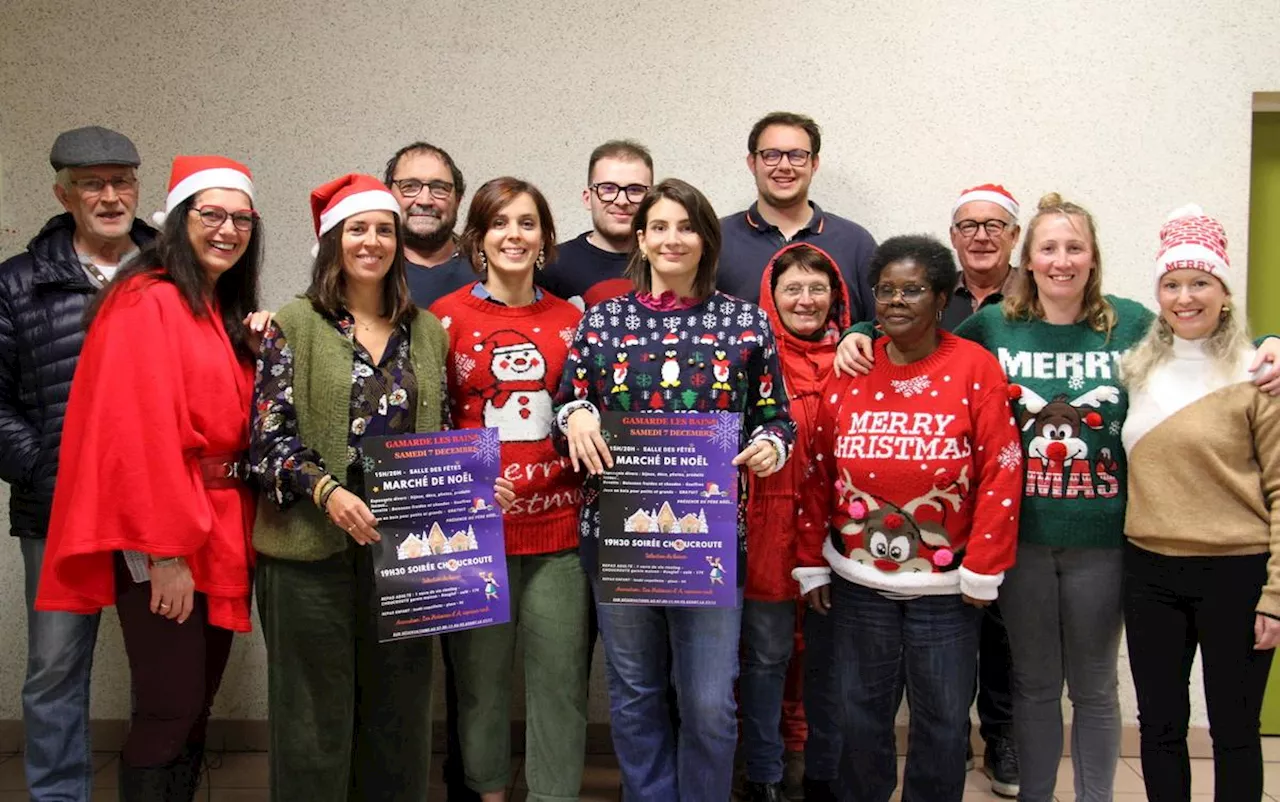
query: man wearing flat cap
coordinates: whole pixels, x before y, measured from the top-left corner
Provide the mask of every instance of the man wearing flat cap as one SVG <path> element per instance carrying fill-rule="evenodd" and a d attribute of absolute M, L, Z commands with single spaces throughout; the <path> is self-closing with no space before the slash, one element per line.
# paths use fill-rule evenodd
<path fill-rule="evenodd" d="M 56 138 L 49 158 L 56 175 L 53 193 L 66 212 L 50 219 L 23 252 L 0 264 L 0 479 L 10 484 L 10 529 L 19 542 L 24 564 L 28 623 L 28 666 L 22 695 L 26 744 L 24 759 L 30 799 L 90 802 L 93 768 L 88 732 L 90 674 L 99 616 L 33 610 L 54 491 L 63 418 L 74 371 L 84 338 L 82 323 L 85 308 L 125 261 L 155 234 L 135 217 L 138 195 L 136 168 L 140 162 L 134 143 L 120 133 L 95 126 L 66 131 Z"/>

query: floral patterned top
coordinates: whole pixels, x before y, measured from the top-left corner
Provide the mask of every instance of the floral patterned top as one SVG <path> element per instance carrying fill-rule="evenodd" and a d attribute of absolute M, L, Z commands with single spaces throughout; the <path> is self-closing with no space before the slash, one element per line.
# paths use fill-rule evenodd
<path fill-rule="evenodd" d="M 390 336 L 380 362 L 375 363 L 369 351 L 355 339 L 355 319 L 346 311 L 331 321 L 342 335 L 352 341 L 354 352 L 348 436 L 348 465 L 330 468 L 323 465 L 319 454 L 301 442 L 293 399 L 294 356 L 281 330 L 273 324 L 266 331 L 257 361 L 257 400 L 251 416 L 251 467 L 261 485 L 283 510 L 301 499 L 309 499 L 319 480 L 329 473 L 349 488 L 362 489 L 364 468 L 360 445 L 364 437 L 412 432 L 417 395 L 417 381 L 410 355 L 410 337 L 406 323 L 395 329 Z M 442 371 L 442 421 L 449 421 L 449 409 Z"/>

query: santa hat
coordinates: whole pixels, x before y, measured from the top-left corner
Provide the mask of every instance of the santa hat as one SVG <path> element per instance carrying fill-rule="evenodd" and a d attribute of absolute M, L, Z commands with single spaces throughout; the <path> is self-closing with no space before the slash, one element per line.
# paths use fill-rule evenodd
<path fill-rule="evenodd" d="M 402 213 L 399 203 L 382 182 L 372 176 L 352 173 L 333 180 L 313 190 L 310 197 L 314 225 L 317 238 L 329 231 L 348 217 L 370 211 L 389 211 L 400 217 Z"/>
<path fill-rule="evenodd" d="M 253 202 L 253 185 L 250 170 L 243 164 L 227 158 L 215 155 L 181 156 L 175 157 L 172 165 L 168 192 L 164 211 L 155 213 L 151 218 L 157 226 L 162 226 L 169 213 L 185 200 L 206 189 L 220 188 L 243 191 Z"/>
<path fill-rule="evenodd" d="M 952 216 L 964 205 L 971 202 L 988 202 L 996 204 L 1008 211 L 1016 221 L 1019 214 L 1019 205 L 1013 195 L 1000 184 L 983 184 L 964 190 L 960 195 L 953 207 Z"/>
<path fill-rule="evenodd" d="M 472 348 L 477 352 L 482 352 L 488 347 L 494 355 L 528 349 L 535 347 L 528 338 L 518 332 L 511 330 L 499 330 L 483 340 L 475 344 Z"/>
<path fill-rule="evenodd" d="M 1217 277 L 1229 291 L 1229 259 L 1227 253 L 1227 236 L 1224 228 L 1219 221 L 1206 215 L 1198 205 L 1190 204 L 1174 210 L 1160 230 L 1160 245 L 1156 260 L 1156 281 L 1168 271 L 1180 269 L 1198 269 Z"/>

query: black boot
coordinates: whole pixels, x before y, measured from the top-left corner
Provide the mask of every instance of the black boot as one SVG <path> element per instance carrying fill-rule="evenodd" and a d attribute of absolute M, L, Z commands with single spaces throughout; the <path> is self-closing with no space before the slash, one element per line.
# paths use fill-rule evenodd
<path fill-rule="evenodd" d="M 747 780 L 744 784 L 744 799 L 748 802 L 784 802 L 785 798 L 783 794 L 781 783 L 758 783 Z"/>
<path fill-rule="evenodd" d="M 175 774 L 175 791 L 174 802 L 193 802 L 203 776 L 204 760 L 204 744 L 188 744 L 174 766 Z"/>
<path fill-rule="evenodd" d="M 121 758 L 119 762 L 119 774 L 118 797 L 121 802 L 177 802 L 181 797 L 175 796 L 176 780 L 175 763 L 156 767 L 137 767 L 129 765 Z"/>
<path fill-rule="evenodd" d="M 816 780 L 806 777 L 803 779 L 804 797 L 805 802 L 837 802 L 837 798 L 832 790 L 830 781 L 820 780 Z"/>

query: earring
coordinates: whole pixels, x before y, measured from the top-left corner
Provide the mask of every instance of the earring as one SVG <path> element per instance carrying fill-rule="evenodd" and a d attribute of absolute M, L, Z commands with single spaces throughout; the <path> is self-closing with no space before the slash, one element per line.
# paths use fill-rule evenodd
<path fill-rule="evenodd" d="M 545 249 L 540 249 L 540 250 L 535 262 L 535 268 L 540 270 L 544 267 L 545 263 Z"/>
<path fill-rule="evenodd" d="M 940 310 L 936 313 L 936 318 L 937 322 L 941 323 L 943 319 L 944 315 L 944 310 Z"/>
<path fill-rule="evenodd" d="M 481 272 L 487 272 L 488 268 L 488 262 L 486 253 L 481 249 L 480 254 Z"/>
<path fill-rule="evenodd" d="M 1158 337 L 1163 343 L 1168 344 L 1173 343 L 1172 327 L 1162 315 L 1158 320 Z"/>
<path fill-rule="evenodd" d="M 1226 320 L 1230 316 L 1232 312 L 1232 307 L 1228 304 L 1224 304 L 1220 312 L 1220 320 Z"/>

